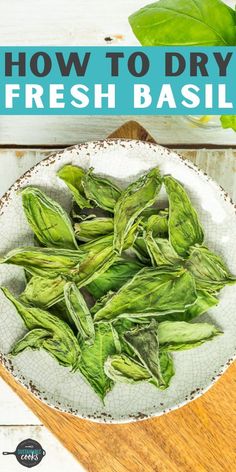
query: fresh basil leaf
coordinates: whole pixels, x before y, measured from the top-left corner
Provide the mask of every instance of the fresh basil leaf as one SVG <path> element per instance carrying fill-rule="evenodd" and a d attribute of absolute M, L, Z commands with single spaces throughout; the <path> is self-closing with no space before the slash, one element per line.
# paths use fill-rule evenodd
<path fill-rule="evenodd" d="M 89 200 L 91 200 L 99 207 L 112 212 L 114 211 L 114 207 L 116 203 L 120 196 L 121 192 L 119 188 L 107 178 L 103 178 L 98 176 L 93 173 L 93 168 L 90 168 L 88 172 L 83 176 L 82 181 L 83 188 L 86 196 Z"/>
<path fill-rule="evenodd" d="M 212 252 L 205 247 L 192 247 L 190 250 L 190 254 L 189 258 L 186 263 L 186 266 L 195 278 L 197 288 L 213 292 L 220 290 L 226 285 L 236 284 L 236 277 L 231 274 L 223 261 L 220 256 Z"/>
<path fill-rule="evenodd" d="M 182 257 L 187 257 L 189 252 L 190 247 L 196 244 L 203 244 L 204 235 L 203 230 L 200 224 L 197 213 L 193 207 L 187 194 L 182 185 L 170 176 L 165 176 L 164 181 L 169 200 L 170 206 L 168 224 L 169 222 L 169 238 L 172 246 L 178 255 Z"/>
<path fill-rule="evenodd" d="M 231 46 L 236 45 L 235 22 L 235 11 L 220 0 L 161 0 L 157 2 L 150 4 L 134 13 L 129 18 L 130 24 L 135 35 L 143 46 Z"/>
<path fill-rule="evenodd" d="M 213 294 L 208 292 L 204 290 L 197 290 L 197 301 L 184 312 L 165 315 L 162 319 L 164 320 L 173 321 L 185 321 L 187 322 L 205 313 L 211 308 L 215 306 L 219 303 L 219 301 Z"/>
<path fill-rule="evenodd" d="M 93 344 L 95 335 L 94 326 L 91 314 L 89 309 L 81 293 L 74 283 L 67 283 L 64 288 L 64 295 L 67 308 L 74 323 L 76 327 L 84 342 L 88 344 Z"/>
<path fill-rule="evenodd" d="M 222 115 L 220 118 L 222 128 L 226 129 L 230 128 L 236 131 L 236 115 Z"/>
<path fill-rule="evenodd" d="M 141 177 L 136 181 L 128 186 L 122 193 L 115 206 L 114 211 L 114 248 L 119 254 L 122 251 L 125 239 L 136 218 L 140 215 L 143 210 L 154 203 L 156 200 L 162 185 L 162 179 L 158 168 L 154 168 L 147 174 Z"/>
<path fill-rule="evenodd" d="M 86 198 L 82 184 L 82 179 L 85 175 L 85 172 L 80 166 L 67 165 L 58 171 L 57 176 L 63 180 L 72 193 L 75 201 L 79 208 L 91 208 L 92 206 L 88 198 Z"/>
<path fill-rule="evenodd" d="M 101 324 L 96 327 L 94 344 L 90 346 L 84 345 L 79 366 L 80 371 L 93 389 L 99 396 L 103 400 L 105 396 L 111 389 L 113 385 L 112 380 L 108 378 L 104 371 L 104 364 L 107 358 L 116 353 L 116 350 L 112 330 L 110 324 Z"/>
<path fill-rule="evenodd" d="M 52 333 L 52 337 L 44 340 L 41 347 L 46 350 L 55 357 L 61 365 L 72 368 L 72 370 L 76 370 L 78 368 L 78 364 L 80 357 L 80 348 L 77 340 L 71 328 L 62 320 L 48 312 L 38 308 L 27 306 L 19 300 L 14 297 L 9 290 L 5 288 L 1 288 L 4 294 L 13 304 L 28 330 L 40 329 L 42 328 Z"/>
<path fill-rule="evenodd" d="M 68 215 L 60 205 L 38 189 L 33 187 L 27 187 L 21 191 L 24 211 L 29 224 L 37 238 L 44 246 L 71 249 L 77 249 L 77 245 L 73 229 Z"/>
<path fill-rule="evenodd" d="M 179 312 L 184 311 L 196 301 L 197 297 L 194 280 L 190 273 L 182 268 L 174 269 L 165 267 L 159 269 L 149 268 L 145 268 L 140 271 L 117 292 L 95 315 L 95 322 L 113 320 L 121 316 L 126 317 L 128 316 L 133 318 L 138 317 L 162 316 L 168 313 Z"/>
<path fill-rule="evenodd" d="M 216 336 L 223 333 L 219 329 L 212 325 L 208 323 L 189 323 L 182 321 L 165 321 L 158 324 L 158 336 L 160 348 L 166 351 L 175 351 L 191 349 L 211 340 Z"/>

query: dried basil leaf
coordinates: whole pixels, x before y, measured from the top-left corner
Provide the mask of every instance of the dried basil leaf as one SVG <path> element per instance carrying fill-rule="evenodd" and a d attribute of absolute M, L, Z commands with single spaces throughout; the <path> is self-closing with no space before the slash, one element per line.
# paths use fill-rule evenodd
<path fill-rule="evenodd" d="M 171 176 L 165 176 L 164 181 L 169 200 L 169 205 L 170 205 L 168 222 L 169 228 L 169 238 L 172 246 L 178 255 L 184 257 L 188 256 L 190 247 L 196 244 L 202 244 L 204 239 L 204 233 L 199 221 L 198 216 L 190 201 L 190 200 L 183 186 Z"/>
<path fill-rule="evenodd" d="M 163 266 L 161 265 L 167 266 L 180 265 L 183 260 L 184 259 L 180 258 L 173 248 L 169 240 L 162 238 L 154 238 L 152 232 L 149 231 L 144 235 L 146 244 L 153 266 Z"/>
<path fill-rule="evenodd" d="M 103 297 L 107 292 L 116 291 L 119 289 L 141 269 L 141 265 L 135 261 L 122 259 L 117 261 L 108 268 L 107 271 L 102 274 L 94 280 L 94 281 L 87 285 L 87 290 L 97 299 Z"/>
<path fill-rule="evenodd" d="M 85 172 L 80 166 L 67 165 L 58 171 L 57 176 L 63 180 L 72 193 L 75 201 L 80 208 L 91 208 L 92 206 L 89 200 L 85 196 L 82 183 L 82 179 L 85 174 Z"/>
<path fill-rule="evenodd" d="M 39 241 L 45 246 L 72 249 L 77 249 L 77 245 L 73 229 L 68 215 L 60 205 L 38 189 L 33 187 L 27 187 L 21 191 L 24 211 L 30 226 Z"/>
<path fill-rule="evenodd" d="M 236 283 L 236 277 L 231 274 L 223 261 L 220 256 L 212 252 L 205 247 L 192 247 L 190 250 L 190 254 L 189 258 L 186 263 L 186 266 L 193 275 L 195 279 L 197 288 L 213 292 L 220 290 L 226 285 L 230 285 Z"/>
<path fill-rule="evenodd" d="M 159 355 L 158 327 L 158 323 L 156 321 L 152 320 L 150 324 L 136 328 L 130 331 L 127 331 L 124 335 L 125 340 L 132 348 L 142 363 L 146 368 L 158 386 L 163 387 L 165 386 L 165 382 L 161 371 Z"/>
<path fill-rule="evenodd" d="M 112 330 L 110 324 L 102 324 L 102 323 L 96 326 L 94 344 L 90 346 L 85 345 L 82 349 L 81 359 L 79 366 L 80 371 L 93 389 L 99 396 L 103 400 L 105 396 L 111 389 L 113 385 L 113 381 L 104 373 L 104 364 L 107 358 L 116 353 L 116 349 Z"/>
<path fill-rule="evenodd" d="M 95 315 L 95 321 L 109 321 L 121 316 L 126 317 L 128 316 L 133 318 L 138 317 L 162 316 L 168 313 L 179 312 L 183 312 L 196 301 L 197 297 L 194 280 L 190 273 L 182 268 L 171 269 L 167 267 L 158 269 L 152 268 L 145 268 L 140 271 L 117 292 Z"/>
<path fill-rule="evenodd" d="M 51 332 L 45 329 L 40 328 L 36 328 L 26 333 L 26 334 L 23 338 L 16 342 L 13 348 L 10 353 L 11 355 L 15 356 L 24 351 L 25 349 L 30 348 L 34 350 L 35 349 L 39 349 L 43 347 L 43 344 L 44 340 L 53 336 Z"/>
<path fill-rule="evenodd" d="M 32 247 L 24 247 L 15 249 L 9 252 L 5 257 L 0 260 L 0 263 L 4 263 L 22 266 L 33 275 L 38 275 L 44 277 L 54 278 L 61 274 L 67 274 L 84 259 L 85 255 L 78 250 L 74 250 L 57 248 L 39 248 L 34 246 Z"/>
<path fill-rule="evenodd" d="M 152 377 L 148 371 L 143 365 L 124 354 L 119 354 L 108 357 L 104 365 L 104 370 L 106 374 L 109 378 L 115 382 L 130 383 L 134 383 L 142 381 L 149 381 Z"/>
<path fill-rule="evenodd" d="M 55 278 L 55 279 L 37 276 L 33 276 L 28 283 L 25 289 L 20 296 L 20 300 L 24 303 L 36 306 L 40 308 L 48 308 L 59 302 L 63 299 L 64 293 L 64 287 L 66 283 L 66 280 L 60 277 Z"/>
<path fill-rule="evenodd" d="M 153 204 L 156 200 L 162 185 L 162 179 L 158 169 L 154 168 L 147 174 L 141 177 L 136 181 L 128 186 L 122 193 L 115 206 L 114 211 L 114 249 L 120 254 L 122 250 L 126 236 L 136 218 L 141 214 L 144 209 Z"/>
<path fill-rule="evenodd" d="M 112 212 L 114 211 L 114 207 L 116 203 L 120 196 L 121 192 L 119 188 L 113 183 L 109 179 L 98 176 L 93 173 L 93 168 L 90 168 L 88 172 L 83 176 L 82 181 L 84 192 L 87 198 L 88 199 L 94 202 L 97 206 L 106 210 Z"/>
<path fill-rule="evenodd" d="M 67 308 L 74 323 L 79 333 L 84 341 L 88 344 L 93 344 L 95 335 L 94 325 L 90 311 L 81 293 L 74 283 L 67 283 L 64 288 L 64 295 Z"/>
<path fill-rule="evenodd" d="M 61 365 L 69 367 L 73 370 L 77 370 L 80 357 L 80 348 L 77 340 L 71 328 L 62 320 L 50 313 L 41 309 L 24 305 L 21 301 L 15 298 L 7 288 L 1 288 L 5 296 L 12 302 L 23 321 L 27 329 L 31 331 L 38 328 L 42 328 L 48 331 L 52 334 L 52 339 L 50 338 L 45 339 L 41 347 L 46 350 L 55 357 Z"/>
<path fill-rule="evenodd" d="M 182 321 L 166 321 L 158 324 L 158 336 L 160 348 L 166 351 L 175 351 L 191 349 L 211 340 L 216 336 L 223 333 L 219 329 L 212 325 L 208 323 L 189 323 Z"/>
<path fill-rule="evenodd" d="M 93 219 L 87 219 L 75 224 L 74 228 L 76 237 L 80 241 L 85 241 L 83 242 L 91 241 L 98 238 L 109 234 L 113 234 L 114 227 L 113 218 L 95 218 Z"/>

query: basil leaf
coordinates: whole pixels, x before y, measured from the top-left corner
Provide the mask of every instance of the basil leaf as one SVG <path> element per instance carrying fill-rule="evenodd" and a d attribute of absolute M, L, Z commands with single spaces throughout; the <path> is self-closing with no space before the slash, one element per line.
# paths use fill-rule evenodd
<path fill-rule="evenodd" d="M 150 380 L 152 377 L 148 371 L 143 365 L 124 354 L 115 355 L 108 357 L 104 365 L 104 370 L 106 374 L 109 378 L 115 382 L 131 383 L 135 383 L 137 382 Z"/>
<path fill-rule="evenodd" d="M 112 291 L 116 291 L 119 289 L 141 269 L 141 265 L 137 262 L 130 260 L 125 260 L 121 259 L 112 264 L 106 271 L 94 280 L 94 281 L 87 285 L 87 290 L 97 299 L 101 298 L 108 292 Z"/>
<path fill-rule="evenodd" d="M 222 128 L 226 129 L 230 128 L 236 131 L 236 115 L 222 115 L 220 118 Z"/>
<path fill-rule="evenodd" d="M 84 341 L 88 344 L 93 344 L 95 335 L 94 327 L 92 317 L 88 307 L 81 293 L 74 283 L 69 283 L 65 285 L 64 291 L 64 295 L 67 308 L 74 323 L 79 333 Z"/>
<path fill-rule="evenodd" d="M 78 369 L 78 364 L 80 357 L 80 348 L 77 340 L 71 328 L 63 321 L 49 312 L 37 308 L 24 305 L 21 301 L 16 299 L 7 288 L 1 288 L 4 294 L 13 304 L 28 330 L 34 330 L 32 329 L 42 328 L 52 333 L 52 339 L 45 339 L 43 342 L 42 347 L 55 357 L 61 365 L 70 367 L 74 370 Z"/>
<path fill-rule="evenodd" d="M 142 363 L 146 368 L 158 386 L 165 386 L 165 382 L 163 378 L 160 366 L 159 353 L 159 343 L 158 339 L 157 330 L 158 323 L 152 320 L 150 324 L 146 326 L 142 326 L 129 331 L 124 334 L 124 338 L 134 351 Z"/>
<path fill-rule="evenodd" d="M 236 45 L 235 22 L 235 11 L 220 0 L 160 0 L 141 9 L 129 17 L 130 24 L 135 35 L 143 46 L 231 46 Z"/>
<path fill-rule="evenodd" d="M 105 235 L 113 233 L 114 225 L 112 218 L 96 218 L 92 219 L 88 219 L 75 224 L 74 228 L 75 230 L 75 235 L 78 240 L 83 241 L 90 241 L 96 239 Z"/>
<path fill-rule="evenodd" d="M 107 358 L 116 353 L 116 350 L 112 330 L 110 324 L 101 324 L 96 327 L 94 344 L 91 346 L 84 345 L 79 366 L 80 371 L 91 386 L 103 401 L 105 396 L 111 389 L 113 385 L 112 380 L 108 378 L 104 371 L 104 364 Z"/>
<path fill-rule="evenodd" d="M 54 248 L 23 247 L 22 247 L 10 251 L 4 258 L 0 260 L 0 263 L 4 263 L 22 266 L 33 275 L 38 275 L 44 277 L 54 278 L 63 273 L 67 274 L 85 258 L 84 254 L 77 250 Z"/>
<path fill-rule="evenodd" d="M 144 224 L 145 229 L 149 232 L 150 230 L 152 233 L 154 238 L 155 237 L 164 238 L 168 238 L 168 225 L 169 211 L 168 209 L 166 210 L 161 210 L 156 214 L 149 217 L 146 224 Z"/>
<path fill-rule="evenodd" d="M 25 289 L 20 296 L 20 300 L 24 303 L 36 306 L 40 308 L 48 308 L 52 306 L 63 299 L 64 289 L 65 283 L 66 285 L 66 280 L 60 277 L 54 278 L 56 279 L 37 276 L 33 276 L 28 283 Z"/>
<path fill-rule="evenodd" d="M 89 200 L 85 196 L 82 184 L 82 179 L 85 175 L 85 172 L 80 166 L 67 165 L 58 171 L 57 176 L 63 180 L 72 193 L 75 201 L 80 208 L 91 208 L 92 206 Z"/>
<path fill-rule="evenodd" d="M 194 280 L 190 273 L 181 268 L 175 269 L 165 267 L 160 269 L 145 268 L 140 271 L 117 292 L 95 315 L 95 321 L 106 321 L 113 320 L 120 316 L 127 317 L 127 313 L 132 318 L 143 316 L 161 316 L 170 313 L 184 311 L 196 301 L 197 297 Z"/>
<path fill-rule="evenodd" d="M 22 190 L 22 199 L 24 211 L 30 226 L 39 241 L 45 246 L 72 249 L 77 249 L 77 245 L 73 229 L 69 218 L 67 214 L 60 205 L 38 189 L 33 187 L 29 187 Z"/>
<path fill-rule="evenodd" d="M 90 168 L 88 172 L 83 176 L 82 181 L 83 188 L 86 196 L 89 200 L 91 200 L 99 207 L 112 212 L 114 211 L 114 207 L 116 203 L 119 198 L 121 193 L 120 189 L 109 180 L 105 178 L 100 177 L 93 174 L 93 168 Z"/>
<path fill-rule="evenodd" d="M 178 255 L 183 257 L 187 257 L 189 252 L 190 247 L 196 244 L 202 244 L 204 237 L 203 230 L 201 226 L 196 212 L 192 205 L 188 196 L 182 185 L 170 176 L 164 177 L 164 181 L 169 200 L 170 207 L 169 214 L 169 238 L 172 246 Z"/>
<path fill-rule="evenodd" d="M 135 182 L 131 184 L 123 191 L 114 208 L 114 248 L 119 254 L 122 251 L 125 239 L 134 221 L 144 209 L 151 205 L 155 202 L 160 190 L 162 183 L 162 179 L 158 169 L 154 168 L 147 174 L 141 177 Z"/>
<path fill-rule="evenodd" d="M 160 238 L 154 238 L 151 232 L 147 232 L 145 236 L 145 240 L 147 247 L 153 266 L 157 266 L 166 265 L 164 266 L 173 265 L 179 265 L 184 259 L 180 258 L 171 245 L 168 239 Z"/>
<path fill-rule="evenodd" d="M 202 289 L 213 292 L 220 290 L 226 285 L 230 285 L 236 283 L 236 279 L 228 270 L 226 266 L 221 257 L 210 251 L 205 247 L 195 247 L 191 248 L 190 252 L 190 256 L 187 262 L 186 261 L 186 266 L 195 278 L 197 288 Z"/>
<path fill-rule="evenodd" d="M 33 329 L 27 333 L 26 334 L 23 338 L 16 342 L 10 354 L 14 356 L 18 355 L 21 352 L 28 348 L 35 349 L 39 349 L 44 346 L 43 345 L 44 340 L 49 337 L 52 337 L 52 333 L 49 331 L 45 329 L 39 328 L 35 328 L 37 329 Z"/>
<path fill-rule="evenodd" d="M 190 321 L 195 318 L 205 313 L 211 308 L 219 303 L 219 301 L 213 294 L 208 292 L 204 290 L 197 290 L 197 299 L 195 303 L 191 306 L 184 312 L 180 313 L 176 313 L 167 315 L 162 318 L 163 320 L 176 321 Z"/>
<path fill-rule="evenodd" d="M 164 382 L 164 386 L 157 386 L 162 390 L 168 388 L 170 384 L 170 382 L 175 373 L 174 364 L 172 356 L 169 352 L 163 352 L 159 351 L 159 357 L 160 367 L 162 375 Z"/>
<path fill-rule="evenodd" d="M 185 350 L 193 348 L 199 346 L 205 342 L 211 340 L 216 336 L 223 333 L 219 329 L 212 325 L 208 323 L 189 323 L 182 321 L 166 321 L 158 324 L 158 333 L 159 343 L 162 349 L 166 351 L 172 351 Z"/>

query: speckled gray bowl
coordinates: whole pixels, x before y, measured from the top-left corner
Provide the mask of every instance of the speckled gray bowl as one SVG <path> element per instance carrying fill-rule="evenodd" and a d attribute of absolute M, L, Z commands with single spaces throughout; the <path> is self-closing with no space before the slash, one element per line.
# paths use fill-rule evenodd
<path fill-rule="evenodd" d="M 183 405 L 205 392 L 224 371 L 235 356 L 236 334 L 236 286 L 226 287 L 221 293 L 219 305 L 201 318 L 203 320 L 210 319 L 224 330 L 224 335 L 193 350 L 174 354 L 176 374 L 167 390 L 159 391 L 152 385 L 145 383 L 134 385 L 116 385 L 108 395 L 104 405 L 79 373 L 73 374 L 66 368 L 59 366 L 54 359 L 44 351 L 26 351 L 19 355 L 12 361 L 6 356 L 13 344 L 26 330 L 12 305 L 0 293 L 0 349 L 3 363 L 21 383 L 43 401 L 56 408 L 84 418 L 100 422 L 128 422 L 160 415 Z M 138 141 L 115 140 L 110 141 L 81 144 L 52 155 L 37 165 L 16 182 L 2 199 L 0 209 L 1 236 L 0 241 L 0 255 L 17 246 L 33 244 L 33 237 L 23 213 L 19 189 L 28 185 L 39 186 L 66 208 L 70 206 L 70 195 L 63 183 L 56 176 L 56 171 L 65 164 L 72 163 L 87 168 L 93 165 L 96 173 L 111 177 L 118 184 L 124 187 L 149 169 L 157 165 L 164 174 L 170 173 L 186 187 L 204 225 L 207 245 L 223 256 L 233 274 L 236 273 L 236 224 L 235 207 L 221 188 L 189 162 L 183 160 L 175 153 L 157 145 Z M 17 295 L 24 287 L 24 277 L 22 269 L 4 265 L 0 267 L 0 284 L 6 286 Z M 163 192 L 161 199 L 166 198 Z"/>

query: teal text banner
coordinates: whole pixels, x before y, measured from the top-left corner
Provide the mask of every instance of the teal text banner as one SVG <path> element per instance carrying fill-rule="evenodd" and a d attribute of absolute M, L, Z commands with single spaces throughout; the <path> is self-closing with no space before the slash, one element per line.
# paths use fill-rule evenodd
<path fill-rule="evenodd" d="M 0 47 L 0 115 L 7 115 L 128 115 L 173 115 L 236 114 L 236 47 L 94 47 L 42 47 Z"/>

